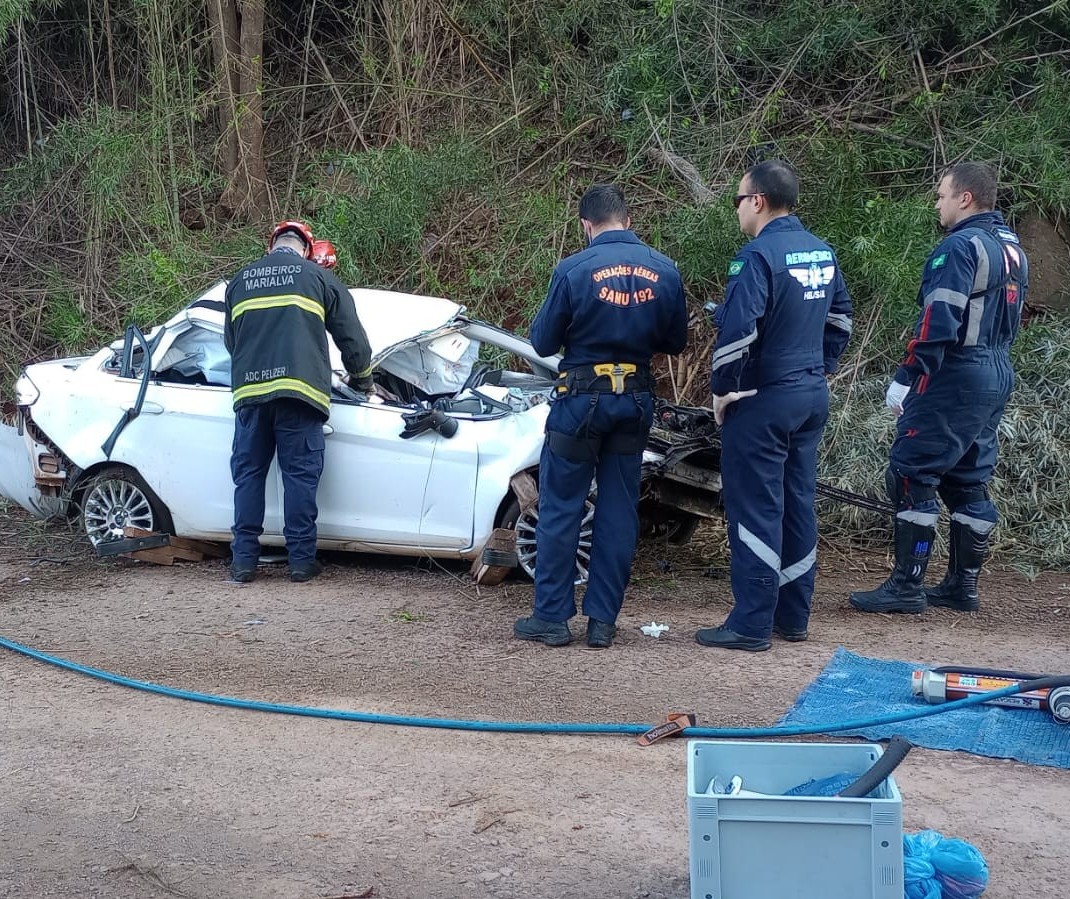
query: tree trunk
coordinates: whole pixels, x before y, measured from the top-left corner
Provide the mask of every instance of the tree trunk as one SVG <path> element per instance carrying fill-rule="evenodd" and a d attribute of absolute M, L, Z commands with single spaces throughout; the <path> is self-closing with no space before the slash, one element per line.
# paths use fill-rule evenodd
<path fill-rule="evenodd" d="M 220 206 L 238 216 L 253 221 L 263 220 L 269 212 L 269 200 L 263 146 L 264 131 L 262 97 L 263 65 L 262 61 L 265 13 L 264 0 L 209 0 L 210 4 L 219 4 L 219 37 L 213 41 L 222 41 L 227 62 L 225 90 L 234 100 L 228 105 L 232 112 L 227 127 L 233 135 L 236 155 L 233 168 L 227 173 L 228 185 L 220 200 Z M 235 14 L 236 29 L 231 34 L 237 38 L 238 49 L 236 53 L 231 50 L 227 29 L 227 7 Z M 238 89 L 233 90 L 235 78 Z"/>
<path fill-rule="evenodd" d="M 213 58 L 218 89 L 218 101 L 217 112 L 220 134 L 220 161 L 222 172 L 229 182 L 233 180 L 238 164 L 238 144 L 236 126 L 239 83 L 237 68 L 237 60 L 240 53 L 236 0 L 207 0 L 207 10 L 211 29 Z"/>

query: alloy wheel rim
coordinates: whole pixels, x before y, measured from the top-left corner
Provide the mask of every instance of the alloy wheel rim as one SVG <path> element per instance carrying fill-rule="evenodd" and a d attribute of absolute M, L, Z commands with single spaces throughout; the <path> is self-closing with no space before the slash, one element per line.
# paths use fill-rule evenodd
<path fill-rule="evenodd" d="M 99 482 L 92 487 L 86 496 L 83 513 L 86 533 L 93 545 L 122 538 L 126 527 L 135 527 L 150 531 L 155 529 L 155 518 L 148 498 L 137 486 L 127 481 L 115 479 Z"/>
<path fill-rule="evenodd" d="M 515 525 L 517 559 L 519 565 L 530 577 L 534 577 L 537 559 L 536 542 L 536 530 L 538 519 L 538 509 L 537 504 L 521 513 Z M 590 498 L 585 503 L 584 514 L 581 521 L 580 536 L 577 552 L 575 585 L 580 585 L 588 581 L 593 529 L 594 505 Z"/>

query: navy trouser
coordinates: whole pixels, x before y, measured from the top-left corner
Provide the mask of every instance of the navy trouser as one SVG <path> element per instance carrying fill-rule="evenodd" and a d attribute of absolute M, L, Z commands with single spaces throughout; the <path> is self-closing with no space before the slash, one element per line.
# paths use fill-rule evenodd
<path fill-rule="evenodd" d="M 785 630 L 800 631 L 807 628 L 816 572 L 817 526 L 815 508 L 817 449 L 828 415 L 828 390 L 823 374 L 808 371 L 759 388 L 757 395 L 736 401 L 727 408 L 722 431 L 721 471 L 731 553 L 731 577 L 734 605 L 724 626 L 746 637 L 767 639 L 774 623 Z"/>
<path fill-rule="evenodd" d="M 546 423 L 547 437 L 540 459 L 539 516 L 536 531 L 535 616 L 548 621 L 565 622 L 576 614 L 575 592 L 576 564 L 580 530 L 593 477 L 596 481 L 597 496 L 595 503 L 587 589 L 583 601 L 583 614 L 606 623 L 614 623 L 622 606 L 638 539 L 638 506 L 641 475 L 642 453 L 653 419 L 653 401 L 650 392 L 615 393 L 573 393 L 555 400 Z M 578 443 L 555 446 L 553 433 L 592 440 L 586 453 Z"/>
<path fill-rule="evenodd" d="M 888 478 L 889 493 L 900 509 L 900 517 L 934 526 L 939 516 L 938 492 L 954 517 L 984 535 L 998 522 L 998 514 L 987 493 L 998 452 L 997 429 L 1014 384 L 1014 374 L 1005 351 L 979 350 L 967 358 L 947 357 L 934 378 L 921 387 L 915 385 L 907 396 L 890 455 Z"/>
<path fill-rule="evenodd" d="M 232 476 L 235 485 L 232 554 L 235 566 L 255 567 L 260 551 L 259 537 L 263 532 L 266 478 L 276 451 L 284 492 L 284 534 L 291 567 L 305 565 L 314 561 L 316 548 L 317 489 L 323 467 L 324 451 L 323 416 L 306 403 L 292 399 L 277 399 L 265 403 L 241 407 L 236 411 L 231 463 Z"/>

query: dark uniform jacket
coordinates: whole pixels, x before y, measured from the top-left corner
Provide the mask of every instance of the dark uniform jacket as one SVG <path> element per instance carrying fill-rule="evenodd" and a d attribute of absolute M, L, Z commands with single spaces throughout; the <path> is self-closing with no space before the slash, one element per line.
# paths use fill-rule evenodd
<path fill-rule="evenodd" d="M 933 251 L 925 264 L 918 300 L 922 312 L 895 378 L 898 383 L 914 386 L 916 392 L 923 393 L 930 377 L 942 367 L 962 361 L 975 362 L 994 352 L 1006 354 L 1017 333 L 1028 284 L 1028 264 L 1015 233 L 1006 226 L 1000 213 L 992 211 L 972 216 L 957 224 Z"/>
<path fill-rule="evenodd" d="M 805 229 L 797 216 L 789 215 L 771 220 L 754 239 L 744 246 L 729 266 L 725 301 L 717 308 L 718 335 L 711 363 L 711 392 L 716 395 L 762 387 L 801 371 L 835 372 L 852 330 L 851 303 L 836 257 L 830 247 Z"/>
<path fill-rule="evenodd" d="M 331 375 L 326 331 L 334 338 L 347 371 L 356 378 L 367 379 L 370 375 L 371 348 L 348 291 L 332 273 L 291 251 L 279 249 L 242 268 L 229 283 L 225 295 L 225 344 L 232 357 L 232 388 L 235 408 L 287 397 L 304 401 L 320 412 L 325 420 L 329 416 Z"/>
<path fill-rule="evenodd" d="M 630 363 L 648 366 L 654 353 L 678 354 L 685 347 L 687 338 L 687 313 L 681 278 L 673 260 L 647 246 L 630 230 L 609 230 L 596 237 L 586 249 L 561 260 L 554 272 L 546 300 L 532 324 L 529 336 L 537 352 L 548 357 L 564 347 L 561 370 L 602 363 Z"/>

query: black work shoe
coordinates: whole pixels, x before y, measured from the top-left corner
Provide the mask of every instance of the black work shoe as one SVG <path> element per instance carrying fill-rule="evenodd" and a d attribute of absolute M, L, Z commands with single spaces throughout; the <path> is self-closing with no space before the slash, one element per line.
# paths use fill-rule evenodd
<path fill-rule="evenodd" d="M 738 634 L 723 625 L 718 627 L 698 630 L 695 635 L 696 641 L 705 646 L 742 650 L 752 652 L 759 652 L 769 650 L 772 642 L 768 639 L 753 638 Z"/>
<path fill-rule="evenodd" d="M 950 529 L 948 569 L 946 575 L 938 585 L 924 589 L 928 606 L 947 608 L 960 612 L 974 612 L 979 610 L 978 580 L 988 549 L 989 535 L 977 533 L 964 523 L 952 518 Z"/>
<path fill-rule="evenodd" d="M 541 642 L 548 646 L 557 647 L 569 644 L 573 638 L 567 622 L 552 622 L 541 619 L 534 616 L 518 618 L 514 625 L 514 636 L 518 639 Z"/>
<path fill-rule="evenodd" d="M 311 580 L 321 574 L 323 569 L 321 564 L 316 559 L 311 562 L 296 566 L 291 566 L 289 578 L 293 582 L 306 582 Z"/>
<path fill-rule="evenodd" d="M 805 642 L 808 638 L 808 630 L 805 628 L 798 630 L 794 630 L 781 627 L 774 623 L 773 628 L 773 634 L 788 642 Z"/>
<path fill-rule="evenodd" d="M 615 625 L 593 618 L 588 618 L 586 637 L 587 645 L 592 648 L 607 648 L 612 644 L 616 629 Z"/>
<path fill-rule="evenodd" d="M 924 612 L 928 606 L 924 589 L 898 589 L 892 577 L 887 582 L 874 590 L 853 592 L 848 599 L 852 607 L 863 612 L 917 614 Z"/>
<path fill-rule="evenodd" d="M 976 593 L 970 594 L 963 591 L 947 591 L 941 590 L 942 584 L 936 587 L 925 589 L 927 605 L 933 607 L 942 607 L 961 612 L 975 612 L 979 610 L 979 599 Z"/>
<path fill-rule="evenodd" d="M 960 612 L 976 612 L 980 608 L 977 586 L 979 567 L 971 570 L 967 569 L 949 570 L 944 579 L 936 586 L 923 588 L 927 604 L 931 607 L 941 607 Z"/>
<path fill-rule="evenodd" d="M 256 578 L 256 568 L 233 564 L 230 566 L 230 580 L 237 583 L 250 583 Z"/>

